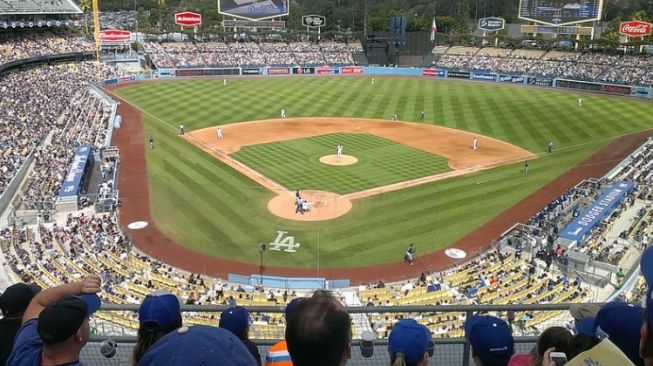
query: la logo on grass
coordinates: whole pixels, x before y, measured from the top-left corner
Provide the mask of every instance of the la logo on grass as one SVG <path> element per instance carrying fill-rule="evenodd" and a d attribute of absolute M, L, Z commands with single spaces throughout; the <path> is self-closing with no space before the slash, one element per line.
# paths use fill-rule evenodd
<path fill-rule="evenodd" d="M 295 244 L 295 237 L 289 235 L 285 236 L 289 232 L 285 231 L 277 230 L 277 236 L 274 242 L 269 243 L 269 249 L 275 251 L 281 251 L 283 247 L 285 252 L 293 253 L 297 251 L 296 249 L 302 244 L 298 242 Z"/>

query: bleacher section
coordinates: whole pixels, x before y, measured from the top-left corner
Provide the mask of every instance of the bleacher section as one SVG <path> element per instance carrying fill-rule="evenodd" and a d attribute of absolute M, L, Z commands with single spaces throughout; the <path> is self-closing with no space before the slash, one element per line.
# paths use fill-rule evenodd
<path fill-rule="evenodd" d="M 82 14 L 82 11 L 74 1 L 70 0 L 0 0 L 0 14 L 4 15 L 19 14 Z"/>

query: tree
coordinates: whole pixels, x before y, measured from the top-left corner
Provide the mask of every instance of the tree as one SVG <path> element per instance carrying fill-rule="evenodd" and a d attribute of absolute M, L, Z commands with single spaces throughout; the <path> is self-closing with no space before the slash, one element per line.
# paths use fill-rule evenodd
<path fill-rule="evenodd" d="M 460 33 L 470 33 L 469 25 L 469 21 L 470 5 L 469 0 L 460 0 L 459 6 L 456 12 L 455 18 L 456 20 L 456 30 Z"/>
<path fill-rule="evenodd" d="M 89 14 L 92 9 L 92 4 L 91 0 L 81 0 L 79 5 L 81 10 L 84 12 L 84 16 L 85 32 L 87 34 L 89 34 L 88 22 Z"/>
<path fill-rule="evenodd" d="M 137 21 L 139 25 L 140 29 L 144 29 L 147 30 L 151 29 L 151 24 L 149 19 L 143 7 L 139 7 L 137 11 L 136 18 Z"/>

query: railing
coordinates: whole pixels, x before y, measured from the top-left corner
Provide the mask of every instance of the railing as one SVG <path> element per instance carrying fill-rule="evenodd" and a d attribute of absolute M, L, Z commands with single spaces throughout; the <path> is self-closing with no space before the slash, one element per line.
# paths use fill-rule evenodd
<path fill-rule="evenodd" d="M 517 314 L 539 312 L 536 314 L 567 311 L 571 304 L 539 304 L 535 305 L 458 305 L 436 306 L 398 306 L 376 307 L 351 307 L 347 309 L 350 314 L 389 314 L 408 317 L 427 317 L 433 314 L 462 313 L 468 318 L 476 314 L 492 314 L 505 319 L 503 313 L 512 310 Z M 94 334 L 82 352 L 81 360 L 90 366 L 103 365 L 130 365 L 129 358 L 137 337 L 129 336 L 110 337 L 100 334 Z M 463 338 L 434 338 L 434 354 L 430 360 L 430 365 L 447 366 L 468 366 L 474 363 L 470 360 L 471 351 L 469 343 Z M 352 358 L 347 365 L 390 365 L 390 358 L 387 352 L 387 339 L 375 339 L 375 350 L 372 358 L 363 358 L 359 350 L 360 341 L 355 330 L 354 335 Z M 537 341 L 536 333 L 523 336 L 518 334 L 529 334 L 520 329 L 520 319 L 512 324 L 515 336 L 515 352 L 529 352 Z M 228 307 L 222 306 L 197 305 L 199 306 L 182 306 L 182 313 L 197 313 L 201 312 L 218 313 Z M 108 338 L 112 339 L 118 343 L 115 356 L 110 359 L 105 358 L 100 351 L 101 343 Z M 275 314 L 282 313 L 284 309 L 280 307 L 269 307 L 247 307 L 253 317 L 262 313 Z M 138 311 L 138 305 L 126 305 L 104 304 L 101 311 Z M 259 351 L 264 359 L 269 347 L 279 339 L 253 339 L 254 343 L 258 345 Z M 548 326 L 562 326 L 566 319 L 572 319 L 566 313 L 560 313 L 552 317 L 544 323 Z M 190 315 L 185 317 L 185 324 L 191 322 L 198 315 Z M 218 322 L 217 317 L 212 322 L 217 326 Z M 249 333 L 256 334 L 255 330 Z M 252 329 L 257 326 L 253 324 Z"/>

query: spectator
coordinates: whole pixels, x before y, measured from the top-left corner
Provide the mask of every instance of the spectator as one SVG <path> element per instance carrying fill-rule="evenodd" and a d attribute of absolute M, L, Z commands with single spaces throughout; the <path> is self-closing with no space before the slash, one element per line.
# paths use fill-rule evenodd
<path fill-rule="evenodd" d="M 231 307 L 223 311 L 220 316 L 219 327 L 228 330 L 238 337 L 243 343 L 255 359 L 258 366 L 261 366 L 261 357 L 259 353 L 258 348 L 254 343 L 249 340 L 249 329 L 251 322 L 249 311 L 243 307 L 239 306 Z"/>
<path fill-rule="evenodd" d="M 23 283 L 19 283 L 8 287 L 0 297 L 0 307 L 3 317 L 0 321 L 0 365 L 5 365 L 13 347 L 14 339 L 20 328 L 22 321 L 23 315 L 34 296 L 40 292 L 41 288 L 36 285 L 28 285 Z"/>
<path fill-rule="evenodd" d="M 89 316 L 100 308 L 100 298 L 95 294 L 101 291 L 100 285 L 101 281 L 99 276 L 90 276 L 81 281 L 55 287 L 42 291 L 33 298 L 23 316 L 23 324 L 16 337 L 14 347 L 7 364 L 8 366 L 45 365 L 80 365 L 79 356 L 81 350 L 87 342 L 90 333 Z"/>
<path fill-rule="evenodd" d="M 286 340 L 284 339 L 271 347 L 268 351 L 266 358 L 265 366 L 291 366 L 293 365 L 288 349 Z M 297 306 L 304 298 L 295 298 L 287 305 L 284 313 L 287 320 Z"/>
<path fill-rule="evenodd" d="M 491 316 L 477 316 L 467 319 L 464 327 L 466 339 L 469 341 L 472 348 L 472 356 L 475 366 L 506 366 L 514 353 L 514 340 L 512 335 L 510 326 L 501 319 Z"/>
<path fill-rule="evenodd" d="M 255 366 L 256 362 L 243 344 L 230 332 L 224 329 L 208 326 L 199 325 L 190 327 L 182 327 L 162 338 L 146 352 L 138 366 L 187 366 L 192 365 L 215 366 Z"/>
<path fill-rule="evenodd" d="M 641 337 L 639 347 L 639 355 L 645 362 L 646 366 L 653 366 L 653 314 L 650 314 L 653 310 L 653 247 L 649 247 L 642 255 L 640 261 L 640 266 L 642 274 L 646 280 L 647 288 L 645 299 L 644 323 L 641 326 Z"/>
<path fill-rule="evenodd" d="M 507 366 L 543 366 L 546 360 L 544 355 L 547 350 L 551 348 L 555 348 L 555 352 L 561 352 L 565 354 L 570 361 L 577 353 L 575 346 L 574 337 L 569 331 L 562 327 L 555 326 L 547 329 L 539 336 L 535 349 L 530 354 L 514 354 Z"/>
<path fill-rule="evenodd" d="M 388 351 L 390 355 L 392 366 L 428 366 L 429 360 L 428 348 L 432 338 L 431 332 L 425 326 L 418 323 L 413 319 L 405 319 L 396 323 L 392 328 L 389 338 Z"/>
<path fill-rule="evenodd" d="M 161 338 L 167 334 L 182 326 L 182 320 L 179 299 L 174 295 L 164 291 L 156 291 L 146 296 L 142 304 L 139 309 L 139 321 L 138 338 L 133 350 L 133 358 L 134 364 L 138 364 L 147 350 Z"/>
<path fill-rule="evenodd" d="M 351 356 L 351 345 L 352 335 L 351 320 L 343 305 L 327 291 L 316 291 L 313 296 L 299 303 L 288 319 L 285 334 L 289 352 L 294 366 L 334 366 L 345 365 Z"/>

